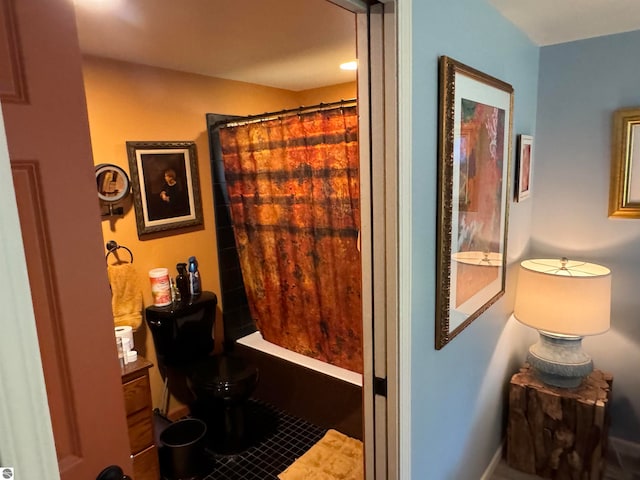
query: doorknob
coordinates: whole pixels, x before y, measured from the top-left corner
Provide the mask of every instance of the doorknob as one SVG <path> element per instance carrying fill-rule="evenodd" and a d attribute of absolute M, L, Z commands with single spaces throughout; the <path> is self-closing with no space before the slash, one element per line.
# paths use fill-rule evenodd
<path fill-rule="evenodd" d="M 118 465 L 113 465 L 106 468 L 97 476 L 96 480 L 132 480 L 130 476 L 124 475 L 123 471 Z"/>

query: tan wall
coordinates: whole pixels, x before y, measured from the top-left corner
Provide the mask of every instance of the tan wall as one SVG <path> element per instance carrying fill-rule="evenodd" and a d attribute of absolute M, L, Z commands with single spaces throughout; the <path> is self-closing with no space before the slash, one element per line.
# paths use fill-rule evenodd
<path fill-rule="evenodd" d="M 171 231 L 164 235 L 157 234 L 146 240 L 138 240 L 134 210 L 130 195 L 125 204 L 125 215 L 103 219 L 102 228 L 105 242 L 112 239 L 132 250 L 135 257 L 134 262 L 143 292 L 145 306 L 152 304 L 147 270 L 157 267 L 167 267 L 175 276 L 175 265 L 194 254 L 198 259 L 204 289 L 219 293 L 219 285 L 209 150 L 205 114 L 212 113 L 235 115 L 248 115 L 352 98 L 356 95 L 355 83 L 339 85 L 327 88 L 296 92 L 115 61 L 94 57 L 85 57 L 83 67 L 94 164 L 113 163 L 129 171 L 125 141 L 196 141 L 203 208 L 204 228 L 193 231 Z M 151 337 L 145 327 L 135 334 L 136 349 L 152 362 L 157 362 Z M 162 394 L 162 380 L 156 367 L 151 372 L 153 405 L 159 408 Z M 171 409 L 177 405 L 172 401 Z"/>
<path fill-rule="evenodd" d="M 355 82 L 350 82 L 326 87 L 307 90 L 296 92 L 298 105 L 308 106 L 335 101 L 356 99 L 357 93 L 357 86 Z"/>

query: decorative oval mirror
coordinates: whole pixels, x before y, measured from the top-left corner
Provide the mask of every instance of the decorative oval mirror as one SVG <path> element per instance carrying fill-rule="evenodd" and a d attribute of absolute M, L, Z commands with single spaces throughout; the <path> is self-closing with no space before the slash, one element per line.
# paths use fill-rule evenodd
<path fill-rule="evenodd" d="M 118 202 L 123 199 L 129 194 L 130 188 L 130 179 L 124 170 L 119 166 L 111 164 L 101 164 L 96 166 L 95 171 L 98 195 L 99 199 L 105 202 L 110 203 Z"/>

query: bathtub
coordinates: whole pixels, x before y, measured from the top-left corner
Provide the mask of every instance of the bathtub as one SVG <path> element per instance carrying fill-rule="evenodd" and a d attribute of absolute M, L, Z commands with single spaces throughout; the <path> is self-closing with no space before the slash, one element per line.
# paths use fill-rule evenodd
<path fill-rule="evenodd" d="M 355 438 L 362 439 L 362 375 L 288 350 L 264 340 L 259 331 L 236 340 L 236 350 L 259 368 L 259 382 L 254 396 L 287 412 L 325 428 L 333 428 Z"/>
<path fill-rule="evenodd" d="M 264 340 L 260 332 L 257 331 L 238 340 L 238 343 L 270 355 L 280 358 L 284 360 L 336 378 L 360 387 L 362 387 L 362 375 L 358 373 L 317 360 L 286 349 Z"/>

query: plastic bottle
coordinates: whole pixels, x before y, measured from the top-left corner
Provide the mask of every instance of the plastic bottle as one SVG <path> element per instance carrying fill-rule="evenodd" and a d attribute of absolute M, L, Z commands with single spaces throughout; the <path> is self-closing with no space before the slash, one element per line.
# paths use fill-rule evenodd
<path fill-rule="evenodd" d="M 195 256 L 191 256 L 189 259 L 188 269 L 189 273 L 189 291 L 192 296 L 198 296 L 201 292 L 201 282 L 197 261 Z"/>
<path fill-rule="evenodd" d="M 179 290 L 173 277 L 170 278 L 171 295 L 172 303 L 175 304 L 180 303 L 182 298 L 181 294 Z"/>
<path fill-rule="evenodd" d="M 180 294 L 182 301 L 188 301 L 190 296 L 189 277 L 188 279 L 187 264 L 185 263 L 177 263 L 176 267 L 178 274 L 176 277 L 176 287 Z"/>

